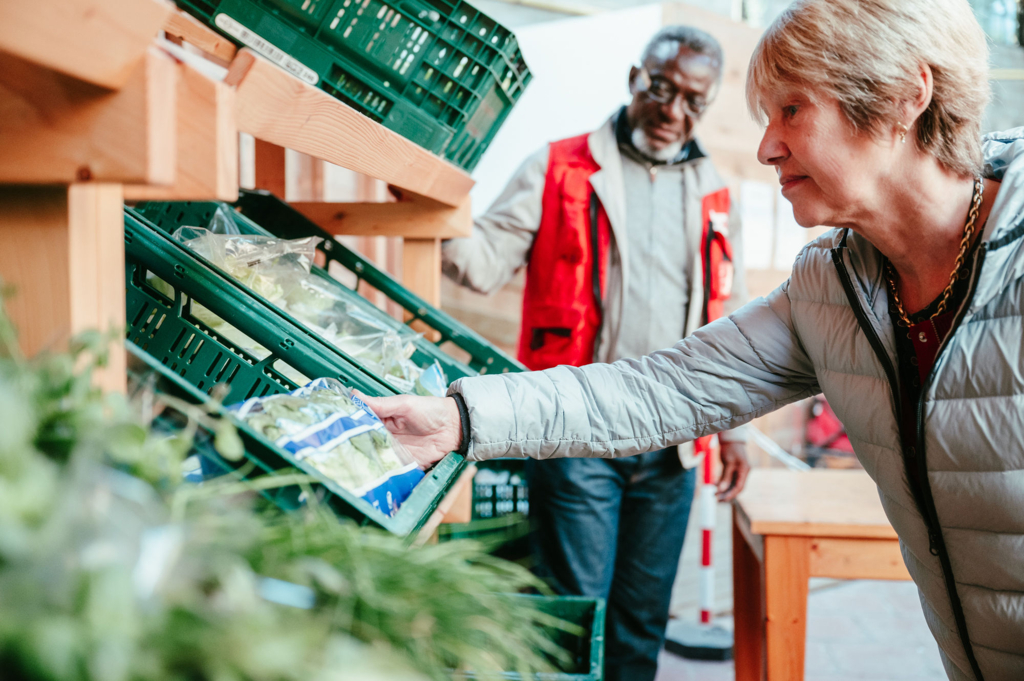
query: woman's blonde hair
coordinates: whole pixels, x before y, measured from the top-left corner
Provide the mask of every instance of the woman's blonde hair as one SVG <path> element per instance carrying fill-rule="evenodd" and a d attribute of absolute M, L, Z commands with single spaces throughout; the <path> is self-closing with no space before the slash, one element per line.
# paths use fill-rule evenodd
<path fill-rule="evenodd" d="M 983 165 L 980 144 L 982 115 L 990 97 L 987 40 L 966 0 L 797 0 L 766 30 L 753 54 L 747 79 L 747 101 L 754 116 L 764 121 L 768 94 L 782 83 L 807 87 L 812 96 L 819 94 L 835 98 L 848 121 L 856 130 L 875 134 L 893 130 L 902 124 L 901 104 L 918 97 L 920 64 L 928 64 L 933 76 L 933 97 L 927 109 L 918 119 L 912 133 L 919 148 L 933 155 L 948 170 L 966 176 L 979 174 Z"/>

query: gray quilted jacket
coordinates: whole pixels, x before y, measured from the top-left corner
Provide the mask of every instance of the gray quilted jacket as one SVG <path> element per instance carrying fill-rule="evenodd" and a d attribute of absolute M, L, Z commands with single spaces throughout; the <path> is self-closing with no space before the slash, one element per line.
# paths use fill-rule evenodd
<path fill-rule="evenodd" d="M 986 137 L 986 174 L 1003 182 L 977 252 L 970 292 L 923 393 L 920 425 L 931 500 L 919 506 L 910 492 L 901 452 L 896 412 L 896 354 L 879 252 L 859 235 L 836 229 L 807 246 L 797 258 L 790 279 L 771 294 L 702 329 L 670 348 L 640 359 L 531 373 L 463 379 L 451 387 L 467 400 L 472 432 L 469 457 L 478 461 L 498 457 L 626 456 L 672 445 L 741 424 L 801 398 L 823 392 L 846 428 L 860 461 L 877 484 L 884 509 L 900 538 L 905 562 L 918 587 L 926 619 L 936 639 L 950 679 L 1024 680 L 1024 261 L 1024 127 Z"/>

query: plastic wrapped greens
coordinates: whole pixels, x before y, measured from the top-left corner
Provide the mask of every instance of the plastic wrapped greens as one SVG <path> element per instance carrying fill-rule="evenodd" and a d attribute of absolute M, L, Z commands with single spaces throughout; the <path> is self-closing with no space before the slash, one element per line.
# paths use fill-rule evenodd
<path fill-rule="evenodd" d="M 216 231 L 194 227 L 181 227 L 174 233 L 174 237 L 248 287 L 299 320 L 325 340 L 357 360 L 401 392 L 443 396 L 448 384 L 439 363 L 435 362 L 425 367 L 418 366 L 411 358 L 416 348 L 412 342 L 417 336 L 411 330 L 402 334 L 384 326 L 361 309 L 345 300 L 321 278 L 310 272 L 319 238 L 287 240 L 259 235 L 245 235 L 228 232 L 235 227 L 221 207 L 210 224 Z M 215 329 L 224 322 L 194 305 L 194 314 Z M 267 355 L 263 348 L 245 346 L 259 358 Z"/>
<path fill-rule="evenodd" d="M 361 497 L 387 515 L 392 516 L 424 475 L 404 448 L 391 435 L 372 411 L 335 379 L 320 378 L 291 393 L 254 398 L 228 408 L 237 416 L 277 445 L 346 489 Z"/>

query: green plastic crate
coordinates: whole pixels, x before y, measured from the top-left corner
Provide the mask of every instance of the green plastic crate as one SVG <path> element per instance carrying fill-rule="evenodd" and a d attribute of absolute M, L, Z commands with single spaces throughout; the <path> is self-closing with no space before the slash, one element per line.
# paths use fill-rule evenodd
<path fill-rule="evenodd" d="M 438 529 L 440 541 L 467 539 L 481 542 L 492 555 L 532 567 L 533 559 L 530 543 L 531 524 L 529 519 L 528 490 L 524 475 L 524 461 L 520 459 L 498 459 L 476 464 L 478 473 L 472 484 L 471 519 L 468 523 L 443 524 Z M 506 483 L 493 484 L 481 481 L 479 470 L 509 471 L 511 479 Z M 518 476 L 518 482 L 512 476 Z"/>
<path fill-rule="evenodd" d="M 194 387 L 131 341 L 125 341 L 128 361 L 129 389 L 138 388 L 151 381 L 150 387 L 159 395 L 169 395 L 202 407 L 223 414 L 224 410 L 212 404 L 207 395 Z M 203 458 L 203 479 L 225 475 L 241 464 L 231 464 L 220 457 L 213 444 L 213 434 L 200 426 L 196 431 L 192 452 Z M 245 448 L 245 464 L 252 466 L 254 475 L 276 475 L 279 471 L 267 465 L 255 452 L 269 453 L 265 441 L 247 429 L 238 431 Z M 299 495 L 301 491 L 296 487 L 282 487 L 259 491 L 260 495 L 284 510 L 289 511 L 300 507 Z M 173 433 L 182 429 L 186 425 L 185 417 L 174 410 L 166 410 L 154 418 L 153 428 L 161 432 Z"/>
<path fill-rule="evenodd" d="M 168 234 L 183 226 L 206 227 L 220 206 L 226 205 L 214 202 L 148 202 L 138 204 L 135 208 L 136 213 Z M 376 320 L 381 327 L 397 331 L 409 331 L 404 325 L 328 274 L 325 269 L 315 266 L 310 269 L 313 275 L 319 277 L 324 285 L 334 291 L 340 299 L 359 308 L 364 314 Z M 449 380 L 476 375 L 477 371 L 457 360 L 434 344 L 422 338 L 416 338 L 412 341 L 416 349 L 411 359 L 420 366 L 426 366 L 436 361 L 440 364 Z M 229 210 L 235 225 L 242 234 L 272 235 L 256 223 L 235 211 Z M 249 293 L 260 299 L 296 324 L 303 326 L 301 322 L 292 318 L 254 292 Z M 370 368 L 328 344 L 333 349 L 351 363 L 358 364 L 369 372 Z"/>
<path fill-rule="evenodd" d="M 327 263 L 335 263 L 356 276 L 357 282 L 362 281 L 381 292 L 411 315 L 410 323 L 419 321 L 438 332 L 440 339 L 436 342 L 440 346 L 450 343 L 469 355 L 468 365 L 480 374 L 505 373 L 527 370 L 522 364 L 497 348 L 483 337 L 446 313 L 434 307 L 404 287 L 387 273 L 342 243 L 282 200 L 265 191 L 241 190 L 236 206 L 240 212 L 269 233 L 281 238 L 291 239 L 315 236 L 324 239 L 318 248 L 324 254 Z"/>
<path fill-rule="evenodd" d="M 315 85 L 378 122 L 468 171 L 473 169 L 531 78 L 513 33 L 466 2 L 458 0 L 190 0 L 177 0 L 178 5 L 239 45 L 248 46 L 310 84 Z"/>
<path fill-rule="evenodd" d="M 529 512 L 528 490 L 524 472 L 525 461 L 521 459 L 498 459 L 476 464 L 479 470 L 506 472 L 510 473 L 508 482 L 493 484 L 474 479 L 472 494 L 472 519 L 486 520 L 515 515 L 527 516 Z"/>
<path fill-rule="evenodd" d="M 150 364 L 174 385 L 180 397 L 201 404 L 208 400 L 207 394 L 220 382 L 230 385 L 225 401 L 228 405 L 252 397 L 286 392 L 298 387 L 279 369 L 282 362 L 308 377 L 332 377 L 369 395 L 393 395 L 395 390 L 345 359 L 339 352 L 252 294 L 245 287 L 201 261 L 186 248 L 131 209 L 125 209 L 125 240 L 127 340 L 153 359 Z M 387 516 L 256 433 L 245 424 L 237 422 L 249 459 L 259 464 L 257 475 L 294 467 L 321 481 L 316 488 L 335 511 L 362 524 L 373 524 L 401 536 L 412 536 L 429 518 L 448 489 L 458 478 L 466 462 L 460 455 L 449 454 L 431 470 L 393 517 Z M 271 355 L 260 361 L 207 327 L 190 313 L 193 299 L 269 350 Z M 153 287 L 147 278 L 150 273 L 174 288 L 173 300 Z"/>
<path fill-rule="evenodd" d="M 554 641 L 571 654 L 572 660 L 561 672 L 538 674 L 533 677 L 538 681 L 601 681 L 603 677 L 605 619 L 606 607 L 603 599 L 568 596 L 557 596 L 553 597 L 522 595 L 518 597 L 535 600 L 541 611 L 580 626 L 586 631 L 584 637 L 557 631 L 552 632 Z M 507 672 L 501 678 L 518 681 L 523 678 L 519 673 Z M 454 676 L 455 680 L 481 678 L 474 674 L 460 673 Z"/>

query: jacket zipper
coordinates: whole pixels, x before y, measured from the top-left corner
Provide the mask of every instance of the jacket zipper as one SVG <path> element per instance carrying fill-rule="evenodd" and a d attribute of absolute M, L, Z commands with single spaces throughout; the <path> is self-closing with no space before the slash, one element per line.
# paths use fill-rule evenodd
<path fill-rule="evenodd" d="M 914 495 L 926 524 L 929 538 L 929 551 L 939 558 L 948 595 L 961 642 L 977 681 L 984 681 L 967 630 L 962 604 L 957 589 L 949 557 L 941 531 L 927 473 L 927 464 L 924 446 L 924 423 L 923 414 L 924 396 L 930 383 L 931 372 L 928 379 L 922 387 L 916 406 L 917 447 L 915 455 L 919 484 Z M 899 414 L 899 385 L 895 369 L 876 332 L 867 317 L 841 254 L 841 249 L 845 249 L 846 233 L 841 246 L 832 250 L 832 257 L 848 300 L 860 326 L 884 369 L 888 380 L 893 401 L 894 413 Z M 976 257 L 974 273 L 968 294 L 947 336 L 947 343 L 965 316 L 976 287 L 984 257 L 984 243 Z M 909 478 L 911 473 L 905 452 L 902 459 Z M 936 364 L 945 346 L 945 342 L 936 356 Z"/>
<path fill-rule="evenodd" d="M 975 258 L 973 275 L 966 297 L 943 343 L 939 348 L 935 361 L 926 380 L 922 385 L 915 408 L 916 416 L 917 462 L 919 479 L 923 480 L 922 490 L 930 516 L 929 523 L 934 529 L 929 531 L 929 542 L 935 547 L 930 550 L 939 558 L 943 570 L 947 590 L 960 637 L 973 672 L 978 681 L 984 680 L 975 656 L 972 643 L 969 638 L 965 616 L 954 578 L 951 564 L 942 533 L 928 479 L 924 435 L 924 397 L 931 384 L 934 368 L 953 335 L 966 315 L 977 287 L 986 253 L 986 245 L 981 243 Z"/>

